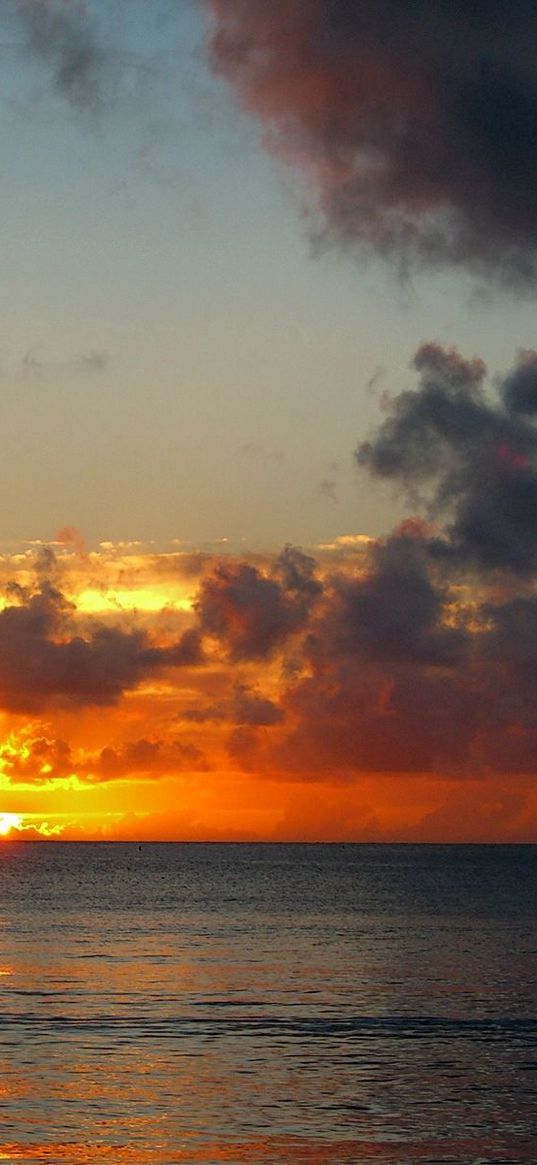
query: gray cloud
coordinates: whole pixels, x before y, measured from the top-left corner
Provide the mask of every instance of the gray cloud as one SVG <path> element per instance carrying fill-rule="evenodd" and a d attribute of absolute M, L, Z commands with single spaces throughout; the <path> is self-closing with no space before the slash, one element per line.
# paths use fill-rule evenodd
<path fill-rule="evenodd" d="M 211 0 L 211 59 L 215 70 L 232 84 L 243 107 L 262 121 L 270 148 L 312 181 L 326 237 L 346 245 L 392 257 L 402 273 L 415 265 L 463 268 L 501 283 L 534 288 L 537 274 L 537 210 L 534 194 L 537 177 L 537 10 L 532 0 L 448 0 L 412 0 L 404 5 L 395 0 L 289 0 L 284 4 L 267 4 L 265 0 Z"/>
<path fill-rule="evenodd" d="M 429 498 L 428 515 L 445 520 L 444 535 L 432 547 L 439 557 L 448 557 L 481 569 L 508 570 L 522 574 L 532 572 L 537 565 L 537 430 L 531 421 L 537 381 L 535 352 L 523 352 L 515 369 L 499 384 L 499 399 L 494 400 L 484 391 L 485 367 L 480 360 L 469 361 L 432 343 L 421 347 L 413 360 L 421 379 L 418 390 L 403 392 L 391 402 L 390 414 L 373 439 L 360 445 L 356 455 L 359 463 L 376 476 L 397 483 L 414 502 L 420 490 Z"/>
<path fill-rule="evenodd" d="M 369 556 L 369 570 L 365 576 L 357 579 L 334 578 L 334 600 L 332 610 L 333 649 L 363 655 L 365 659 L 449 667 L 464 656 L 467 636 L 458 628 L 446 626 L 447 607 L 449 592 L 432 576 L 428 543 L 413 528 L 409 529 L 403 530 L 372 546 Z"/>
<path fill-rule="evenodd" d="M 84 374 L 89 375 L 98 375 L 104 373 L 109 366 L 111 358 L 110 353 L 104 350 L 92 350 L 92 351 L 81 353 L 73 362 L 75 368 Z"/>

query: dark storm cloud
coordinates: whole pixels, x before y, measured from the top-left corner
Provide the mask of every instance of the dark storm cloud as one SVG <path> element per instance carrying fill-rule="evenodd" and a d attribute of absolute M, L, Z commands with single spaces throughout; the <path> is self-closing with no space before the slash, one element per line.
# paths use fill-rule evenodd
<path fill-rule="evenodd" d="M 461 267 L 508 284 L 534 286 L 537 273 L 537 205 L 534 195 L 537 179 L 537 8 L 532 0 L 367 0 L 292 0 L 272 5 L 263 0 L 205 0 L 212 17 L 210 56 L 214 69 L 232 83 L 244 108 L 264 122 L 269 147 L 293 164 L 314 187 L 328 235 L 342 243 L 367 247 L 394 258 L 403 272 L 413 264 Z"/>
<path fill-rule="evenodd" d="M 235 690 L 232 705 L 232 718 L 235 724 L 240 726 L 263 727 L 270 727 L 281 722 L 283 714 L 277 705 L 266 697 L 244 685 L 238 685 Z"/>
<path fill-rule="evenodd" d="M 532 351 L 522 353 L 518 366 L 506 378 L 502 387 L 503 398 L 508 411 L 514 414 L 525 414 L 529 416 L 537 413 L 537 354 Z"/>
<path fill-rule="evenodd" d="M 177 643 L 164 647 L 155 646 L 143 632 L 137 630 L 127 631 L 97 624 L 86 637 L 78 634 L 72 623 L 73 607 L 49 581 L 44 580 L 34 593 L 29 594 L 22 588 L 8 590 L 8 599 L 16 600 L 0 612 L 0 706 L 19 712 L 34 712 L 50 706 L 73 708 L 86 705 L 108 705 L 116 703 L 125 690 L 134 688 L 143 679 L 167 667 L 200 663 L 199 635 L 196 630 L 188 630 Z"/>
<path fill-rule="evenodd" d="M 141 738 L 127 743 L 119 748 L 106 747 L 92 760 L 86 760 L 82 768 L 82 777 L 90 783 L 104 783 L 125 778 L 130 779 L 136 776 L 155 779 L 185 771 L 207 771 L 208 765 L 203 752 L 196 746 L 189 742 Z"/>
<path fill-rule="evenodd" d="M 447 590 L 432 578 L 427 543 L 412 526 L 371 547 L 369 558 L 369 570 L 364 577 L 356 579 L 344 577 L 334 580 L 335 594 L 331 612 L 334 647 L 345 653 L 363 654 L 369 660 L 448 666 L 459 660 L 465 651 L 466 641 L 463 631 L 446 625 Z"/>
<path fill-rule="evenodd" d="M 349 779 L 362 772 L 433 773 L 462 779 L 510 774 L 537 774 L 537 432 L 535 399 L 537 356 L 523 351 L 513 371 L 488 387 L 483 363 L 430 344 L 420 347 L 414 362 L 420 386 L 397 395 L 377 433 L 357 451 L 360 464 L 374 476 L 393 482 L 424 507 L 429 521 L 409 517 L 389 537 L 370 542 L 358 561 L 346 564 L 324 578 L 322 592 L 310 597 L 294 652 L 300 668 L 285 672 L 277 725 L 267 734 L 252 720 L 240 724 L 229 738 L 228 752 L 243 769 L 311 780 Z M 298 559 L 300 584 L 288 568 L 284 596 L 316 579 L 314 564 Z M 282 559 L 271 574 L 282 579 Z"/>
<path fill-rule="evenodd" d="M 500 399 L 494 400 L 484 391 L 485 366 L 479 361 L 464 361 L 457 353 L 429 343 L 418 350 L 414 363 L 421 379 L 418 390 L 403 392 L 391 402 L 390 414 L 373 439 L 360 445 L 357 451 L 357 461 L 375 475 L 399 484 L 415 502 L 418 492 L 429 493 L 429 515 L 445 518 L 444 536 L 430 547 L 438 555 L 484 569 L 504 569 L 528 575 L 537 567 L 537 430 L 531 421 L 537 384 L 535 352 L 523 352 L 517 366 L 499 387 Z"/>
<path fill-rule="evenodd" d="M 476 702 L 470 685 L 463 683 L 463 672 L 442 670 L 424 665 L 367 662 L 352 653 L 345 657 L 324 659 L 323 668 L 315 667 L 310 677 L 301 680 L 289 693 L 285 704 L 287 717 L 294 725 L 286 736 L 277 742 L 271 751 L 271 761 L 283 770 L 308 775 L 312 780 L 325 779 L 327 774 L 347 776 L 367 772 L 467 774 L 478 724 Z"/>
<path fill-rule="evenodd" d="M 282 713 L 278 705 L 259 692 L 249 687 L 245 684 L 236 684 L 231 699 L 219 701 L 201 708 L 189 709 L 182 714 L 182 718 L 187 721 L 199 724 L 210 722 L 219 723 L 230 722 L 238 726 L 270 727 L 281 722 L 282 718 Z"/>
<path fill-rule="evenodd" d="M 296 611 L 305 618 L 309 609 L 322 592 L 322 587 L 316 576 L 317 565 L 315 559 L 301 551 L 299 548 L 287 545 L 279 555 L 276 560 L 274 571 L 276 577 L 280 579 L 287 594 L 293 601 Z"/>
<path fill-rule="evenodd" d="M 465 763 L 473 733 L 475 697 L 466 679 L 472 644 L 462 618 L 453 617 L 451 591 L 438 576 L 422 523 L 408 522 L 390 537 L 371 545 L 360 574 L 336 573 L 327 584 L 323 606 L 310 628 L 306 646 L 308 656 L 306 673 L 289 686 L 281 705 L 290 731 L 272 747 L 273 759 L 281 767 L 321 776 L 328 771 L 345 773 L 360 771 L 425 772 L 444 766 L 457 769 Z M 462 715 L 464 722 L 456 732 L 454 726 Z"/>
<path fill-rule="evenodd" d="M 488 621 L 482 638 L 483 682 L 487 696 L 487 710 L 486 753 L 494 758 L 495 767 L 511 772 L 526 772 L 535 770 L 537 763 L 537 712 L 536 703 L 537 677 L 537 599 L 534 593 L 517 594 L 503 602 L 483 604 L 483 616 Z"/>
<path fill-rule="evenodd" d="M 6 15 L 15 18 L 21 27 L 28 52 L 50 69 L 54 88 L 75 107 L 98 109 L 102 101 L 102 86 L 104 75 L 108 67 L 108 55 L 83 0 L 8 0 Z"/>
<path fill-rule="evenodd" d="M 196 608 L 201 629 L 204 633 L 219 638 L 225 647 L 231 661 L 263 659 L 268 657 L 292 635 L 304 627 L 311 607 L 320 594 L 321 586 L 314 576 L 315 562 L 298 549 L 286 547 L 274 564 L 273 577 L 268 577 L 251 564 L 238 562 L 221 562 L 202 583 Z"/>

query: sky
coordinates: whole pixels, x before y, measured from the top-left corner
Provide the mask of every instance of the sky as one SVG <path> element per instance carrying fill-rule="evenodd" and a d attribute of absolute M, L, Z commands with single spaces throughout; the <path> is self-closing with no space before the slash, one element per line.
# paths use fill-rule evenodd
<path fill-rule="evenodd" d="M 537 720 L 534 695 L 537 647 L 537 340 L 535 324 L 537 277 L 537 14 L 530 0 L 413 0 L 404 6 L 390 0 L 122 0 L 6 0 L 0 9 L 1 259 L 0 395 L 3 445 L 0 463 L 0 835 L 24 839 L 452 841 L 537 841 Z"/>

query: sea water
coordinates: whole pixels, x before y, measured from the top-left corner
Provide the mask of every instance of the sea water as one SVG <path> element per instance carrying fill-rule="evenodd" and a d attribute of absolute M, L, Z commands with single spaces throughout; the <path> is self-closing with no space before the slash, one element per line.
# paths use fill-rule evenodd
<path fill-rule="evenodd" d="M 197 1162 L 305 1163 L 309 1165 L 447 1163 L 462 1165 L 534 1165 L 537 1155 L 537 846 L 75 844 L 6 842 L 0 848 L 0 1161 L 124 1165 Z"/>

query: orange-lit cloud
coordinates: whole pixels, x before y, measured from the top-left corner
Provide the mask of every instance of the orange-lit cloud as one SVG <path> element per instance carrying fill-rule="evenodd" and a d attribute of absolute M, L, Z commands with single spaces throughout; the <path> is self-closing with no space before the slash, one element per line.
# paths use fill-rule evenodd
<path fill-rule="evenodd" d="M 64 526 L 57 534 L 57 541 L 62 544 L 68 547 L 72 547 L 81 558 L 86 558 L 86 548 L 83 536 L 74 526 Z"/>
<path fill-rule="evenodd" d="M 203 554 L 174 548 L 160 553 L 137 544 L 105 545 L 82 554 L 74 536 L 53 548 L 40 545 L 1 555 L 0 664 L 0 827 L 8 837 L 361 840 L 531 840 L 537 837 L 537 732 L 535 721 L 537 494 L 537 361 L 526 352 L 493 397 L 484 391 L 485 366 L 428 344 L 417 354 L 418 387 L 393 399 L 378 430 L 358 451 L 358 460 L 371 474 L 397 482 L 423 504 L 424 516 L 408 518 L 382 540 L 349 534 L 307 551 L 289 547 L 277 554 Z M 513 455 L 496 456 L 505 444 Z"/>
<path fill-rule="evenodd" d="M 7 587 L 8 602 L 0 614 L 0 705 L 7 709 L 29 713 L 54 705 L 72 707 L 88 704 L 101 705 L 115 704 L 123 692 L 136 686 L 144 679 L 168 666 L 192 666 L 200 661 L 199 639 L 194 630 L 186 630 L 176 641 L 160 644 L 143 629 L 95 622 L 82 636 L 76 624 L 76 605 L 69 601 L 51 580 L 41 578 L 32 590 L 13 580 Z"/>

